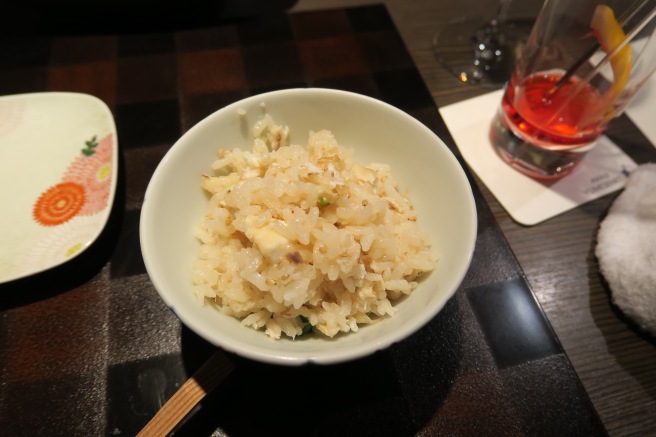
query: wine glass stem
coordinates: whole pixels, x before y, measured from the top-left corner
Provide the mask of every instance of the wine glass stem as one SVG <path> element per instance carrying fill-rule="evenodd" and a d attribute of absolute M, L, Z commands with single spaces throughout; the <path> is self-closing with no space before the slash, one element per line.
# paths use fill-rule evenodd
<path fill-rule="evenodd" d="M 495 19 L 498 23 L 505 23 L 508 18 L 510 7 L 512 0 L 500 0 L 497 12 Z"/>

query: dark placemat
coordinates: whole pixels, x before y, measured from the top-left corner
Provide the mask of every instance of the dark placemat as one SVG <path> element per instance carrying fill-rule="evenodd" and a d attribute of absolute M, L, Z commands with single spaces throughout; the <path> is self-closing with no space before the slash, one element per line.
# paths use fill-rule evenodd
<path fill-rule="evenodd" d="M 96 95 L 108 104 L 116 117 L 121 155 L 118 193 L 108 228 L 88 252 L 71 263 L 44 274 L 0 286 L 0 427 L 8 435 L 134 435 L 215 349 L 182 326 L 160 300 L 145 271 L 139 248 L 138 221 L 145 188 L 160 159 L 181 134 L 213 111 L 240 98 L 275 89 L 311 86 L 337 88 L 366 94 L 401 108 L 434 130 L 458 154 L 446 128 L 385 7 L 371 6 L 287 14 L 281 13 L 198 29 L 156 33 L 20 37 L 0 39 L 0 94 L 42 91 L 77 91 Z M 233 357 L 238 369 L 179 426 L 176 435 L 432 435 L 605 435 L 603 427 L 479 191 L 475 188 L 479 225 L 475 256 L 462 286 L 440 314 L 416 334 L 386 350 L 354 362 L 327 367 L 282 368 Z"/>

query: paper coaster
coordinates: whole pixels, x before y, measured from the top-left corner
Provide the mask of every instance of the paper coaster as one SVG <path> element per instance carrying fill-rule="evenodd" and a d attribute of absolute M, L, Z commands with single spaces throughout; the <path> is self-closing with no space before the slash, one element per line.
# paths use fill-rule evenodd
<path fill-rule="evenodd" d="M 578 206 L 624 187 L 628 175 L 636 166 L 635 162 L 605 136 L 600 137 L 597 145 L 590 151 L 570 174 L 555 182 L 544 183 L 523 175 L 506 164 L 496 153 L 492 147 L 488 138 L 490 124 L 501 100 L 503 91 L 500 90 L 438 109 L 466 162 L 489 189 L 514 220 L 524 225 L 534 225 Z"/>
<path fill-rule="evenodd" d="M 656 110 L 656 75 L 652 75 L 633 99 L 630 103 L 625 112 L 626 114 L 656 148 L 656 123 L 654 123 L 654 114 Z"/>

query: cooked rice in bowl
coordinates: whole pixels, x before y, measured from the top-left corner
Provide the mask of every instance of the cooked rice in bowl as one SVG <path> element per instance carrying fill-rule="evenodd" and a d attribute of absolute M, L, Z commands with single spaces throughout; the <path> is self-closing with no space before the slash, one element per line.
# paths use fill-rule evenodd
<path fill-rule="evenodd" d="M 218 110 L 190 128 L 169 150 L 153 173 L 142 204 L 139 232 L 144 264 L 152 285 L 163 301 L 187 328 L 213 345 L 246 358 L 279 365 L 332 364 L 360 358 L 386 348 L 423 329 L 431 330 L 432 321 L 460 287 L 472 258 L 477 232 L 475 203 L 468 177 L 455 156 L 438 136 L 415 118 L 388 104 L 370 97 L 338 90 L 306 88 L 275 91 L 246 98 Z M 364 169 L 374 161 L 389 164 L 401 197 L 410 200 L 419 225 L 439 259 L 431 272 L 404 280 L 419 283 L 409 294 L 396 290 L 387 291 L 387 298 L 395 314 L 380 316 L 372 312 L 366 314 L 374 323 L 357 325 L 359 332 L 339 332 L 333 337 L 328 337 L 302 317 L 290 317 L 291 322 L 313 330 L 315 334 L 292 338 L 280 330 L 280 340 L 273 340 L 264 332 L 243 325 L 249 312 L 222 314 L 224 302 L 215 303 L 202 292 L 204 306 L 195 298 L 192 266 L 198 259 L 202 242 L 193 234 L 201 218 L 207 215 L 211 196 L 201 188 L 201 175 L 228 176 L 234 168 L 223 160 L 224 169 L 212 170 L 219 148 L 241 148 L 217 159 L 248 162 L 240 167 L 264 178 L 275 168 L 270 161 L 266 171 L 250 159 L 266 159 L 253 151 L 253 126 L 264 128 L 267 122 L 258 123 L 265 114 L 270 114 L 277 124 L 290 127 L 286 140 L 291 144 L 301 144 L 308 155 L 308 132 L 330 128 L 343 150 L 331 156 L 334 161 L 351 159 Z M 267 185 L 260 191 L 252 191 L 252 199 L 257 199 L 261 191 L 284 193 L 280 196 L 270 195 L 256 204 L 263 211 L 288 196 L 301 186 L 308 188 L 302 215 L 292 207 L 287 217 L 258 215 L 248 223 L 243 219 L 231 243 L 236 248 L 261 249 L 246 236 L 246 229 L 257 240 L 258 230 L 275 232 L 303 250 L 282 251 L 280 259 L 295 265 L 295 259 L 307 263 L 315 249 L 285 233 L 296 227 L 296 217 L 308 218 L 313 206 L 318 210 L 317 222 L 330 210 L 336 215 L 350 211 L 335 194 L 345 187 L 310 188 L 303 181 L 287 183 L 283 186 Z M 237 257 L 222 253 L 229 245 L 216 244 L 214 251 L 226 260 L 219 263 L 222 269 L 232 268 L 234 281 L 246 282 L 237 264 L 249 265 Z M 224 229 L 226 239 L 234 227 L 232 216 L 238 210 L 231 208 L 228 216 L 215 216 L 205 225 L 209 229 Z M 348 226 L 380 225 L 363 219 L 366 211 L 374 211 L 375 203 L 359 208 L 359 214 L 349 214 L 357 222 Z M 245 293 L 243 288 L 216 287 L 217 293 L 229 289 L 241 304 L 255 289 L 249 286 Z M 305 162 L 278 170 L 288 178 L 308 170 Z M 340 217 L 340 226 L 316 228 L 336 231 L 323 237 L 333 245 L 344 224 Z M 276 243 L 267 247 L 267 238 L 260 238 L 265 254 L 275 256 Z M 218 281 L 222 270 L 218 269 L 215 274 L 208 270 L 207 282 Z M 404 283 L 383 277 L 386 287 L 401 287 Z M 365 235 L 352 235 L 353 241 L 362 246 L 366 241 Z M 256 274 L 271 261 L 261 254 L 262 266 L 254 268 Z M 281 304 L 272 295 L 267 312 Z M 374 237 L 363 261 L 378 246 Z M 255 295 L 264 302 L 269 291 L 258 291 Z M 313 270 L 325 279 L 330 270 Z M 282 145 L 280 156 L 292 149 L 290 145 Z M 415 239 L 408 229 L 403 230 L 405 239 Z M 276 131 L 271 126 L 261 132 L 266 136 Z M 393 226 L 388 234 L 401 231 L 402 226 Z M 338 254 L 319 253 L 339 259 Z M 242 173 L 245 182 L 253 183 Z M 310 230 L 309 239 L 316 238 Z"/>
<path fill-rule="evenodd" d="M 202 177 L 202 187 L 210 196 L 206 215 L 200 219 L 194 234 L 202 243 L 193 267 L 194 292 L 200 303 L 211 302 L 223 313 L 241 319 L 242 324 L 265 331 L 270 338 L 279 339 L 282 334 L 294 338 L 312 331 L 330 338 L 341 332 L 358 331 L 359 325 L 374 323 L 395 313 L 394 302 L 407 295 L 417 286 L 419 277 L 435 268 L 437 259 L 427 235 L 419 226 L 414 208 L 398 188 L 389 165 L 375 163 L 364 166 L 351 161 L 352 150 L 340 147 L 330 130 L 310 131 L 307 147 L 288 143 L 289 129 L 276 124 L 267 114 L 253 127 L 254 141 L 252 151 L 220 149 L 218 159 L 212 167 L 216 175 Z"/>

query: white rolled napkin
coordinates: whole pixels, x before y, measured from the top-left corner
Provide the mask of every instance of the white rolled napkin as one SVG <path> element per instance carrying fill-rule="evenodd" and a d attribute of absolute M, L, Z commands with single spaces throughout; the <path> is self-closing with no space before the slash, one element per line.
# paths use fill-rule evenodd
<path fill-rule="evenodd" d="M 644 329 L 656 336 L 656 163 L 639 165 L 630 175 L 624 190 L 613 203 L 607 215 L 601 223 L 595 251 L 601 272 L 610 286 L 613 302 L 628 316 Z"/>

